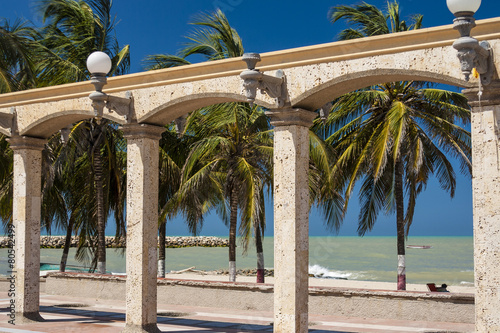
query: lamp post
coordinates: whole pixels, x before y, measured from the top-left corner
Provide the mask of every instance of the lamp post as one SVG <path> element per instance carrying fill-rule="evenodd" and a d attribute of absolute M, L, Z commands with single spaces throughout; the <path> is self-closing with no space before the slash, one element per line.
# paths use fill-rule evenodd
<path fill-rule="evenodd" d="M 486 40 L 479 43 L 476 39 L 470 36 L 471 29 L 476 26 L 474 17 L 474 13 L 479 9 L 482 0 L 447 0 L 447 5 L 450 11 L 455 15 L 454 24 L 454 28 L 460 32 L 461 37 L 454 42 L 453 46 L 458 52 L 458 57 L 461 63 L 461 68 L 467 82 L 469 79 L 470 75 L 474 67 L 480 75 L 481 84 L 488 85 L 491 81 L 493 75 L 492 52 L 490 45 Z"/>
<path fill-rule="evenodd" d="M 91 82 L 94 86 L 96 91 L 90 94 L 89 98 L 92 100 L 92 105 L 94 110 L 96 121 L 99 124 L 102 118 L 103 109 L 105 105 L 107 100 L 107 95 L 101 91 L 108 81 L 106 77 L 110 70 L 111 70 L 112 64 L 110 57 L 105 53 L 100 51 L 96 51 L 91 54 L 87 59 L 87 67 L 92 76 L 91 77 Z"/>
<path fill-rule="evenodd" d="M 110 71 L 112 67 L 112 62 L 109 56 L 105 52 L 97 51 L 91 54 L 87 59 L 87 67 L 91 75 L 91 82 L 95 88 L 95 92 L 90 93 L 89 97 L 92 101 L 96 122 L 100 124 L 103 114 L 104 107 L 107 107 L 111 111 L 115 111 L 120 115 L 124 116 L 125 120 L 130 121 L 131 112 L 132 92 L 127 91 L 125 98 L 118 97 L 109 95 L 103 92 L 103 88 L 107 83 L 107 75 Z"/>
<path fill-rule="evenodd" d="M 245 53 L 241 59 L 247 63 L 247 70 L 243 71 L 240 75 L 243 81 L 243 85 L 247 99 L 252 107 L 256 97 L 257 89 L 271 97 L 276 99 L 276 104 L 278 108 L 282 108 L 286 102 L 286 91 L 285 76 L 283 71 L 279 69 L 276 73 L 276 76 L 266 75 L 255 68 L 257 63 L 261 61 L 260 54 L 256 53 Z"/>

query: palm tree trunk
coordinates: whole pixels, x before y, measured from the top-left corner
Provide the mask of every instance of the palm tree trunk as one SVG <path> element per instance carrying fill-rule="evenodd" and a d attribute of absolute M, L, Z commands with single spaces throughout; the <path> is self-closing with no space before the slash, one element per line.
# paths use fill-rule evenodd
<path fill-rule="evenodd" d="M 98 235 L 97 252 L 97 273 L 101 274 L 105 274 L 106 270 L 106 253 L 105 232 L 105 228 L 106 224 L 104 210 L 104 193 L 102 177 L 102 162 L 100 152 L 100 145 L 97 145 L 94 149 L 93 155 L 94 171 L 94 177 L 96 190 L 97 210 L 97 231 Z"/>
<path fill-rule="evenodd" d="M 63 253 L 61 258 L 60 267 L 60 272 L 65 272 L 65 269 L 70 246 L 71 246 L 71 238 L 74 221 L 72 214 L 69 219 L 68 223 L 66 236 L 64 246 Z"/>
<path fill-rule="evenodd" d="M 397 161 L 395 167 L 395 194 L 396 206 L 397 228 L 397 241 L 398 263 L 397 290 L 406 290 L 406 276 L 405 253 L 405 229 L 404 206 L 403 177 L 403 164 L 399 161 Z"/>
<path fill-rule="evenodd" d="M 236 282 L 236 239 L 237 217 L 238 199 L 236 190 L 233 185 L 230 194 L 230 222 L 229 245 L 229 281 Z"/>
<path fill-rule="evenodd" d="M 166 227 L 166 221 L 160 225 L 159 232 L 159 252 L 158 259 L 158 277 L 163 278 L 165 277 L 165 267 L 166 251 L 165 247 Z"/>
<path fill-rule="evenodd" d="M 261 231 L 260 226 L 257 222 L 255 233 L 256 240 L 257 262 L 257 283 L 263 283 L 265 282 L 264 261 L 263 249 Z"/>

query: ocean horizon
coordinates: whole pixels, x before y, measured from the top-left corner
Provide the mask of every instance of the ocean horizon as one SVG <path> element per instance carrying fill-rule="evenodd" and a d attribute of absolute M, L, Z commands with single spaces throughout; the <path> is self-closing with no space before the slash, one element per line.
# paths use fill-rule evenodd
<path fill-rule="evenodd" d="M 386 282 L 395 282 L 397 265 L 396 237 L 390 236 L 309 236 L 309 273 L 318 277 L 354 280 Z M 407 283 L 425 284 L 429 283 L 470 286 L 474 286 L 473 236 L 417 236 L 408 238 L 406 245 L 426 246 L 430 248 L 406 248 L 406 266 Z M 228 269 L 228 248 L 212 248 L 192 247 L 190 248 L 166 248 L 166 271 L 175 271 L 193 267 L 200 270 L 210 271 Z M 249 269 L 256 268 L 257 257 L 252 243 L 245 252 L 239 239 L 236 260 L 237 269 Z M 107 249 L 107 270 L 116 273 L 124 273 L 126 270 L 124 249 Z M 265 268 L 272 268 L 274 264 L 273 251 L 274 237 L 266 236 L 263 241 Z M 41 249 L 41 263 L 59 264 L 63 249 Z M 7 249 L 0 249 L 0 275 L 7 275 Z M 67 265 L 84 266 L 73 258 L 77 249 L 71 247 Z"/>

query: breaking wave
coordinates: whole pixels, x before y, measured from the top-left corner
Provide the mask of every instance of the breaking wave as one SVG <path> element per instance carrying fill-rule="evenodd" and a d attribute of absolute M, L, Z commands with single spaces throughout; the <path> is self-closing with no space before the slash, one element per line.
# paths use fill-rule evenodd
<path fill-rule="evenodd" d="M 337 271 L 331 270 L 325 267 L 318 265 L 309 266 L 309 275 L 318 278 L 340 279 L 349 280 L 354 280 L 361 279 L 364 275 L 360 272 Z"/>

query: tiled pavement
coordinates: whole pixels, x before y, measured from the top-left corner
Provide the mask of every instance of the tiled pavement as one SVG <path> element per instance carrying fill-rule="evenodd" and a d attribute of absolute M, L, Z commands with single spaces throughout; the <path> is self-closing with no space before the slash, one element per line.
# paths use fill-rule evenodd
<path fill-rule="evenodd" d="M 69 332 L 83 332 L 118 333 L 123 329 L 125 320 L 125 302 L 116 301 L 57 296 L 42 294 L 40 301 L 40 312 L 45 321 L 26 325 L 12 325 L 7 322 L 7 307 L 9 300 L 6 293 L 0 293 L 0 332 L 13 333 L 29 333 L 48 332 L 52 333 Z M 191 333 L 196 332 L 226 333 L 247 332 L 272 332 L 272 313 L 251 310 L 245 311 L 226 309 L 158 304 L 158 327 L 163 332 Z M 334 316 L 321 316 L 310 314 L 310 332 L 320 333 L 325 332 L 384 332 L 399 333 L 422 332 L 474 332 L 474 325 L 468 324 L 406 321 L 396 320 L 350 318 Z"/>

